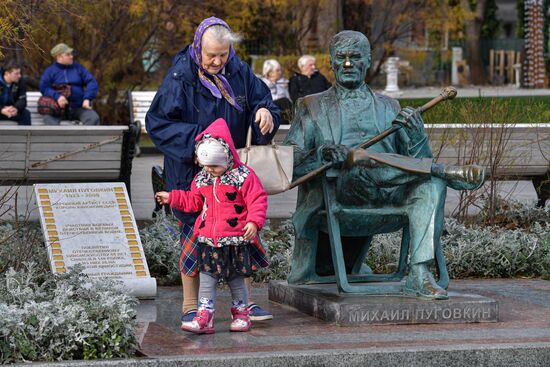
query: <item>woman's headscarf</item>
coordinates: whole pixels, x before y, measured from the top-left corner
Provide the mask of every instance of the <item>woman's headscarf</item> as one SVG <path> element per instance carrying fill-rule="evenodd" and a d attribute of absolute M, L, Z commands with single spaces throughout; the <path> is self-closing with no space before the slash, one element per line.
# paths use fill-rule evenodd
<path fill-rule="evenodd" d="M 215 17 L 211 17 L 202 21 L 197 28 L 194 37 L 193 42 L 189 50 L 190 56 L 198 67 L 198 74 L 201 84 L 207 88 L 211 92 L 213 96 L 219 99 L 223 98 L 241 113 L 243 111 L 240 105 L 236 102 L 234 93 L 230 85 L 224 76 L 220 73 L 212 75 L 202 68 L 202 48 L 201 43 L 203 35 L 207 28 L 214 25 L 222 25 L 230 31 L 232 31 L 225 21 Z M 235 54 L 235 51 L 232 45 L 230 45 L 229 56 L 226 64 L 232 59 Z"/>

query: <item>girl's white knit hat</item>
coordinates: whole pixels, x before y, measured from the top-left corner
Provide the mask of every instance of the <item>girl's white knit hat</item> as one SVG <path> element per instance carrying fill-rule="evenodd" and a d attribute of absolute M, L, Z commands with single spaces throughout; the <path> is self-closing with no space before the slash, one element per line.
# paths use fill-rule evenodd
<path fill-rule="evenodd" d="M 229 163 L 228 160 L 228 156 L 226 150 L 220 142 L 212 138 L 201 140 L 197 145 L 196 150 L 196 154 L 198 162 L 203 166 L 220 166 L 227 167 Z"/>

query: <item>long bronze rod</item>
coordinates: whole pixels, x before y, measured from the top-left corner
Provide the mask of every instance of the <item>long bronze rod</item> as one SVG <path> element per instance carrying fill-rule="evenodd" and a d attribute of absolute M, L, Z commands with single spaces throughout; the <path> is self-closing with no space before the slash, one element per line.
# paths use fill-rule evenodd
<path fill-rule="evenodd" d="M 439 95 L 417 109 L 417 111 L 421 114 L 430 109 L 439 103 L 446 100 L 450 100 L 456 97 L 458 91 L 453 87 L 450 86 L 443 89 Z M 358 147 L 365 149 L 375 144 L 381 140 L 394 133 L 401 128 L 401 125 L 395 125 L 395 119 L 392 123 L 393 126 L 385 130 L 378 135 L 360 144 Z M 292 182 L 288 189 L 289 190 L 306 182 L 329 169 L 332 165 L 332 163 L 328 163 L 312 171 Z"/>

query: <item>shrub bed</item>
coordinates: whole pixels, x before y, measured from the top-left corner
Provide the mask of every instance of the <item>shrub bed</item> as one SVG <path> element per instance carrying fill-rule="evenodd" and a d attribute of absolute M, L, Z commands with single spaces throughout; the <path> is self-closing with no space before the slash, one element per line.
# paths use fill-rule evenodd
<path fill-rule="evenodd" d="M 132 355 L 137 347 L 135 314 L 136 299 L 127 295 L 120 285 L 113 282 L 91 280 L 77 269 L 63 275 L 57 275 L 37 271 L 36 264 L 30 262 L 25 268 L 18 271 L 10 269 L 0 275 L 0 357 L 0 363 L 31 361 L 45 361 L 126 357 Z"/>
<path fill-rule="evenodd" d="M 497 226 L 486 226 L 487 212 L 486 207 L 476 216 L 471 218 L 468 226 L 462 224 L 453 219 L 447 218 L 444 233 L 441 240 L 447 262 L 450 278 L 475 277 L 515 277 L 520 276 L 550 278 L 550 209 L 536 208 L 529 204 L 499 200 L 496 214 Z M 271 261 L 271 266 L 253 273 L 255 280 L 261 282 L 285 279 L 290 272 L 291 260 L 294 243 L 294 230 L 290 219 L 276 225 L 267 224 L 261 233 L 264 245 Z M 165 279 L 179 279 L 177 264 L 180 253 L 179 247 L 174 246 L 173 236 L 161 222 L 167 221 L 175 226 L 177 222 L 164 218 L 142 229 L 141 233 L 150 268 L 161 268 L 175 272 Z M 397 265 L 401 238 L 400 233 L 375 236 L 366 262 L 376 272 L 392 272 Z"/>

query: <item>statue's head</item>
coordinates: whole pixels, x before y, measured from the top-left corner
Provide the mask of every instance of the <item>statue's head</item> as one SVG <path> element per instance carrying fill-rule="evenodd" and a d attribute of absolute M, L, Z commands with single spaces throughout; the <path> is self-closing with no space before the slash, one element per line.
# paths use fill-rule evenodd
<path fill-rule="evenodd" d="M 365 35 L 356 31 L 342 31 L 334 36 L 331 41 L 330 46 L 331 65 L 335 75 L 337 84 L 348 89 L 355 89 L 359 87 L 363 84 L 371 63 L 371 53 L 369 41 Z"/>

